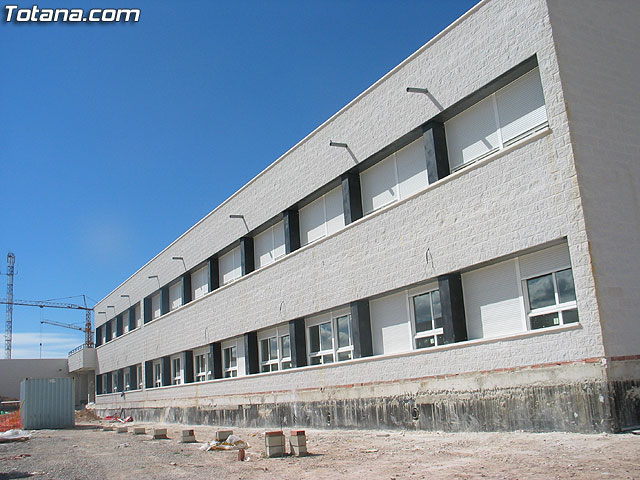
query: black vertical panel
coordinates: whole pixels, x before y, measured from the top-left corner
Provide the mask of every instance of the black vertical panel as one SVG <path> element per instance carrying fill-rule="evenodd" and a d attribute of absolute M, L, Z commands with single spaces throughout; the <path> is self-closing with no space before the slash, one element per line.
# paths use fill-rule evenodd
<path fill-rule="evenodd" d="M 145 388 L 153 388 L 154 386 L 153 375 L 153 362 L 151 361 L 145 361 L 144 366 L 145 384 Z"/>
<path fill-rule="evenodd" d="M 184 376 L 184 383 L 194 383 L 194 358 L 192 349 L 187 351 L 183 352 Z"/>
<path fill-rule="evenodd" d="M 209 260 L 209 292 L 213 291 L 220 287 L 219 261 L 217 256 L 212 256 Z"/>
<path fill-rule="evenodd" d="M 252 237 L 241 237 L 241 261 L 242 275 L 246 275 L 250 273 L 255 270 L 254 249 L 254 243 Z"/>
<path fill-rule="evenodd" d="M 119 392 L 123 392 L 124 390 L 124 369 L 119 369 L 117 372 L 117 391 Z"/>
<path fill-rule="evenodd" d="M 183 304 L 186 304 L 192 301 L 191 273 L 189 272 L 182 275 L 182 292 Z"/>
<path fill-rule="evenodd" d="M 369 300 L 359 300 L 350 304 L 354 352 L 354 358 L 368 357 L 373 355 L 372 336 L 369 304 Z"/>
<path fill-rule="evenodd" d="M 122 336 L 124 332 L 123 327 L 123 316 L 119 314 L 116 318 L 116 337 Z"/>
<path fill-rule="evenodd" d="M 131 331 L 135 329 L 137 325 L 136 324 L 136 305 L 133 306 L 129 308 L 129 331 Z"/>
<path fill-rule="evenodd" d="M 307 365 L 307 358 L 305 332 L 305 323 L 304 318 L 289 320 L 289 330 L 292 367 L 301 367 Z"/>
<path fill-rule="evenodd" d="M 169 286 L 165 286 L 161 288 L 161 315 L 163 315 L 169 312 Z"/>
<path fill-rule="evenodd" d="M 464 307 L 464 299 L 460 272 L 438 276 L 438 281 L 442 314 L 444 343 L 446 344 L 459 342 L 468 340 Z"/>
<path fill-rule="evenodd" d="M 104 393 L 112 393 L 113 389 L 112 380 L 112 374 L 110 373 L 106 373 L 105 376 L 106 380 L 105 385 L 106 383 L 106 392 Z"/>
<path fill-rule="evenodd" d="M 152 319 L 152 303 L 150 295 L 149 297 L 144 298 L 143 305 L 143 320 L 144 324 L 149 323 Z"/>
<path fill-rule="evenodd" d="M 342 184 L 343 208 L 344 212 L 345 224 L 347 225 L 363 217 L 363 211 L 361 193 L 360 177 L 356 170 L 344 173 L 341 178 Z"/>
<path fill-rule="evenodd" d="M 288 209 L 283 212 L 283 218 L 285 241 L 285 252 L 288 254 L 300 248 L 301 241 L 300 239 L 299 216 L 298 210 Z"/>
<path fill-rule="evenodd" d="M 103 375 L 99 374 L 95 376 L 95 380 L 96 394 L 97 395 L 103 394 L 103 384 L 102 379 L 103 381 Z"/>
<path fill-rule="evenodd" d="M 111 320 L 105 323 L 105 343 L 110 341 L 112 336 L 112 322 Z"/>
<path fill-rule="evenodd" d="M 98 326 L 95 330 L 95 343 L 96 347 L 102 345 L 102 326 Z"/>
<path fill-rule="evenodd" d="M 138 388 L 137 370 L 137 366 L 134 365 L 129 367 L 130 381 L 130 389 L 133 390 L 137 390 Z"/>
<path fill-rule="evenodd" d="M 253 331 L 244 334 L 245 363 L 246 373 L 249 374 L 254 374 L 259 373 L 259 358 L 258 347 L 257 332 Z"/>
<path fill-rule="evenodd" d="M 209 351 L 212 364 L 210 366 L 212 373 L 214 379 L 218 379 L 223 377 L 222 358 L 222 351 L 220 342 L 215 342 L 210 344 L 210 351 Z"/>
<path fill-rule="evenodd" d="M 162 357 L 162 385 L 167 386 L 172 384 L 171 377 L 171 361 L 170 356 Z"/>
<path fill-rule="evenodd" d="M 429 184 L 435 183 L 436 181 L 445 177 L 450 174 L 445 132 L 443 123 L 438 122 L 430 122 L 423 127 L 423 136 L 427 170 Z"/>

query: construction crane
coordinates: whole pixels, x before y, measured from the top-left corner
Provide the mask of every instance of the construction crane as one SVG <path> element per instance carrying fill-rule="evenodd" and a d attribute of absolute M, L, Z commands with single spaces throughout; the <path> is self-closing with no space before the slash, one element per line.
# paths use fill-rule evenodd
<path fill-rule="evenodd" d="M 5 332 L 5 359 L 11 359 L 12 339 L 12 326 L 13 304 L 14 266 L 15 268 L 15 255 L 10 251 L 7 256 L 7 292 Z"/>
<path fill-rule="evenodd" d="M 76 325 L 63 323 L 49 320 L 41 320 L 40 324 L 47 324 L 60 327 L 72 329 L 80 331 L 86 330 L 82 327 Z"/>
<path fill-rule="evenodd" d="M 92 314 L 93 308 L 87 306 L 86 301 L 86 296 L 82 295 L 85 306 L 69 303 L 63 303 L 50 301 L 24 300 L 14 300 L 11 294 L 11 298 L 0 299 L 0 304 L 7 304 L 8 308 L 15 305 L 24 306 L 34 306 L 42 308 L 49 308 L 70 309 L 85 310 L 86 315 L 84 328 L 50 321 L 41 321 L 41 323 L 47 323 L 58 326 L 69 328 L 77 329 L 85 332 L 85 346 L 90 347 L 94 347 L 92 324 Z M 10 352 L 11 344 L 11 337 L 5 339 L 5 343 L 8 342 Z"/>

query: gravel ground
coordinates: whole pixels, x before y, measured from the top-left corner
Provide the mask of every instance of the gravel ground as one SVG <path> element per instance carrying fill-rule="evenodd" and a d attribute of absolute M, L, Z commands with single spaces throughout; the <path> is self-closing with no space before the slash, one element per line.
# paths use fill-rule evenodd
<path fill-rule="evenodd" d="M 264 458 L 264 430 L 234 429 L 234 433 L 250 443 L 246 462 L 237 461 L 237 452 L 201 451 L 198 444 L 182 444 L 178 442 L 181 428 L 194 428 L 198 442 L 213 439 L 216 427 L 200 426 L 154 425 L 168 428 L 170 440 L 151 440 L 151 436 L 137 436 L 97 430 L 98 422 L 92 422 L 74 429 L 35 431 L 28 442 L 0 444 L 0 479 L 28 478 L 65 480 L 80 479 L 212 479 L 332 479 L 350 477 L 379 480 L 429 478 L 561 479 L 568 478 L 591 479 L 640 479 L 640 436 L 629 434 L 612 435 L 606 434 L 588 435 L 560 433 L 455 433 L 399 431 L 307 430 L 308 457 Z"/>

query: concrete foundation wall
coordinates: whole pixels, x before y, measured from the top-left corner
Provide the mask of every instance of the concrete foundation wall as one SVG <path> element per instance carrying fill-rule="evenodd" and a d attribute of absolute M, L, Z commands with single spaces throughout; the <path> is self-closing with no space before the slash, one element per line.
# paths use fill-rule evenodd
<path fill-rule="evenodd" d="M 598 301 L 607 355 L 618 356 L 640 354 L 640 317 L 637 306 L 640 295 L 640 143 L 640 97 L 637 92 L 640 75 L 640 28 L 640 3 L 634 0 L 601 1 L 597 0 L 572 1 L 550 0 L 549 5 L 553 33 L 558 57 L 560 77 L 569 113 L 570 133 L 574 151 L 576 168 L 595 278 L 595 295 Z"/>
<path fill-rule="evenodd" d="M 67 358 L 63 359 L 0 359 L 0 396 L 19 399 L 20 395 L 20 382 L 26 378 L 42 378 L 65 377 L 69 376 Z"/>

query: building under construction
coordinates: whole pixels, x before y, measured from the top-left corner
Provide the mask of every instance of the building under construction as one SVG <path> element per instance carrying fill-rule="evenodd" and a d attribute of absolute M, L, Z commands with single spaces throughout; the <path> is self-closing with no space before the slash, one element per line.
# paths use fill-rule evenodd
<path fill-rule="evenodd" d="M 518 430 L 614 431 L 640 421 L 640 326 L 637 313 L 640 234 L 640 168 L 638 142 L 640 99 L 637 93 L 640 4 L 629 0 L 616 2 L 541 0 L 484 0 L 334 115 L 108 294 L 96 307 L 96 349 L 85 349 L 70 356 L 71 371 L 95 367 L 96 407 L 104 413 L 123 408 L 137 419 L 256 426 L 378 427 L 459 430 Z"/>

